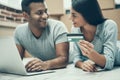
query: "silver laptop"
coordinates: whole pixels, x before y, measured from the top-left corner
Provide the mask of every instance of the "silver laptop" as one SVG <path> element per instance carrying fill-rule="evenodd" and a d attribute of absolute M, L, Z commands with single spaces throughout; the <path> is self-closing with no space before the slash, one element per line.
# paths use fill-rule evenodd
<path fill-rule="evenodd" d="M 53 70 L 49 70 L 37 72 L 27 72 L 25 68 L 25 65 L 23 63 L 23 61 L 22 61 L 16 46 L 13 38 L 11 37 L 0 37 L 0 72 L 9 73 L 17 74 L 22 75 L 29 75 L 42 74 L 55 72 Z"/>

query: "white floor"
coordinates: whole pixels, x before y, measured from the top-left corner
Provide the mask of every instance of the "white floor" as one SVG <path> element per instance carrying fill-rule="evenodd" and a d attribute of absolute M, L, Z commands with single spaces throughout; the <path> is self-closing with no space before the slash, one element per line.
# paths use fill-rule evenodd
<path fill-rule="evenodd" d="M 120 80 L 120 67 L 117 67 L 110 71 L 104 71 L 100 70 L 99 72 L 87 72 L 83 71 L 80 69 L 74 67 L 73 64 L 69 64 L 67 68 L 55 70 L 55 72 L 53 73 L 44 74 L 40 75 L 28 76 L 23 76 L 8 74 L 0 73 L 0 80 Z"/>

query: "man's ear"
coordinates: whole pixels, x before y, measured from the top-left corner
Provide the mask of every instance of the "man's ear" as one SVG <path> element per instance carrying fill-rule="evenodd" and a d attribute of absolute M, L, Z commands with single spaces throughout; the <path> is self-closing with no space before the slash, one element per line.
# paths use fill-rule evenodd
<path fill-rule="evenodd" d="M 23 15 L 26 20 L 29 20 L 29 14 L 25 12 L 23 12 Z"/>

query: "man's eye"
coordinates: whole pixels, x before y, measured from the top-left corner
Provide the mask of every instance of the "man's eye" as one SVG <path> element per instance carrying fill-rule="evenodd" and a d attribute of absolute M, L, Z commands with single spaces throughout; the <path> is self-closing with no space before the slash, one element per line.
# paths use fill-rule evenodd
<path fill-rule="evenodd" d="M 45 13 L 47 13 L 47 9 L 46 8 Z"/>
<path fill-rule="evenodd" d="M 41 15 L 44 13 L 42 12 L 38 12 L 35 14 Z"/>
<path fill-rule="evenodd" d="M 42 14 L 47 13 L 47 10 L 43 11 L 36 12 L 37 15 L 44 15 Z"/>

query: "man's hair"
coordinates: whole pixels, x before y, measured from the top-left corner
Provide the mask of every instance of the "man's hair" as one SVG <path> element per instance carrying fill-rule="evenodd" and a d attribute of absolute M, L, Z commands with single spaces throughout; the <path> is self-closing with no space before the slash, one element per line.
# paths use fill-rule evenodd
<path fill-rule="evenodd" d="M 37 3 L 38 2 L 44 3 L 44 0 L 22 0 L 21 4 L 22 8 L 22 11 L 27 13 L 30 14 L 30 9 L 29 5 L 33 2 Z"/>
<path fill-rule="evenodd" d="M 95 25 L 97 25 L 102 23 L 106 20 L 103 16 L 99 5 L 97 1 L 98 0 L 72 0 L 72 8 L 83 16 L 83 17 L 89 24 L 97 26 Z"/>

